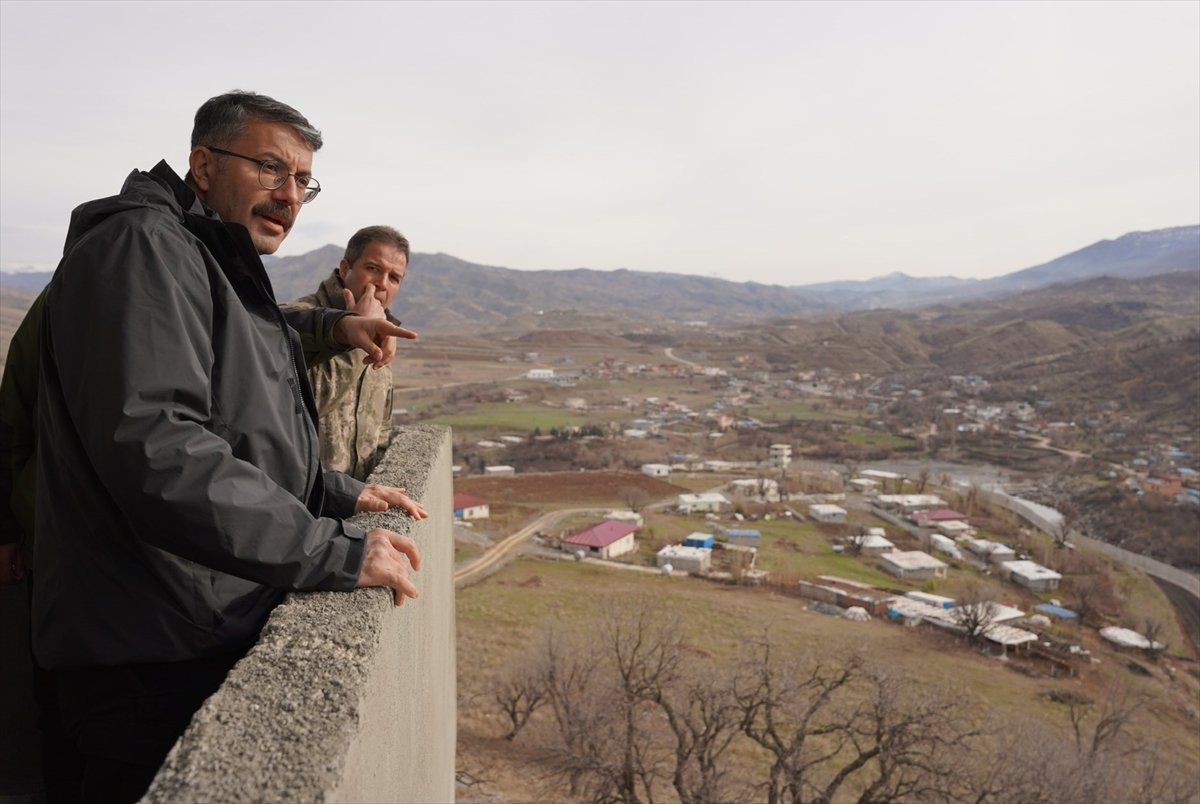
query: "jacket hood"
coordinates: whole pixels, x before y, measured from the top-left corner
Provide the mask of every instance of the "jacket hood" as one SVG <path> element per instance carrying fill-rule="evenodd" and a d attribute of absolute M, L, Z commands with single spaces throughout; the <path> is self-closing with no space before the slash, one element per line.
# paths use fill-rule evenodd
<path fill-rule="evenodd" d="M 73 210 L 64 248 L 64 256 L 79 239 L 113 215 L 140 209 L 154 209 L 182 220 L 184 211 L 216 219 L 216 215 L 201 204 L 195 194 L 164 161 L 160 161 L 151 171 L 132 171 L 124 183 L 120 194 L 87 202 Z"/>

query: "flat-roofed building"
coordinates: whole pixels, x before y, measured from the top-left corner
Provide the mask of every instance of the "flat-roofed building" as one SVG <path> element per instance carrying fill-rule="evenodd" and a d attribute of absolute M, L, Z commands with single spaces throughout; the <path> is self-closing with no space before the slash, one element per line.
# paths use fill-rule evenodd
<path fill-rule="evenodd" d="M 808 513 L 815 520 L 821 522 L 845 522 L 847 514 L 846 510 L 837 505 L 817 503 L 808 506 Z"/>
<path fill-rule="evenodd" d="M 1012 581 L 1034 592 L 1052 591 L 1058 588 L 1062 575 L 1056 572 L 1029 560 L 1006 561 L 1001 566 L 1001 570 L 1007 573 Z"/>
<path fill-rule="evenodd" d="M 679 494 L 677 505 L 679 512 L 684 514 L 699 513 L 718 513 L 729 505 L 729 501 L 722 494 L 715 492 L 708 492 L 695 494 Z"/>
<path fill-rule="evenodd" d="M 936 558 L 921 551 L 894 551 L 889 553 L 882 554 L 879 559 L 884 570 L 897 577 L 908 580 L 925 580 L 945 577 L 948 565 Z"/>
<path fill-rule="evenodd" d="M 707 573 L 711 566 L 711 556 L 712 552 L 710 549 L 680 545 L 668 545 L 660 550 L 656 556 L 656 563 L 659 569 L 669 565 L 673 571 L 694 574 L 700 574 Z"/>

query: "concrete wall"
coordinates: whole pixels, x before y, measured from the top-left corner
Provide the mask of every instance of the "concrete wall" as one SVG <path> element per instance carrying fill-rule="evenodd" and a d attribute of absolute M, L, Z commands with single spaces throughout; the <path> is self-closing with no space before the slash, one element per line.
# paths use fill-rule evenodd
<path fill-rule="evenodd" d="M 453 802 L 456 725 L 451 443 L 449 428 L 422 425 L 397 428 L 393 443 L 371 480 L 404 487 L 429 510 L 430 519 L 418 523 L 394 513 L 360 515 L 353 521 L 366 527 L 385 527 L 414 537 L 422 555 L 422 570 L 414 576 L 421 597 L 395 609 L 390 594 L 380 589 L 291 595 L 273 614 L 254 649 L 236 665 L 220 690 L 205 703 L 173 750 L 143 800 L 150 802 L 208 801 L 441 802 Z"/>

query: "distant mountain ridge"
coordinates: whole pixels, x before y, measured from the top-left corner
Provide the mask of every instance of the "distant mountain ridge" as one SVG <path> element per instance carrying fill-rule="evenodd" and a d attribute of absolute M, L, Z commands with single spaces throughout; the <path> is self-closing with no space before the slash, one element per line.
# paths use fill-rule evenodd
<path fill-rule="evenodd" d="M 1043 264 L 992 279 L 916 278 L 898 272 L 869 280 L 783 286 L 656 272 L 587 269 L 527 271 L 471 263 L 446 254 L 413 253 L 407 280 L 392 310 L 403 320 L 417 329 L 475 328 L 502 325 L 506 320 L 551 311 L 620 311 L 636 316 L 731 323 L 774 317 L 803 316 L 877 309 L 907 309 L 1003 297 L 1053 285 L 1106 277 L 1137 278 L 1183 271 L 1200 272 L 1200 225 L 1129 233 L 1114 240 L 1104 240 Z M 329 245 L 303 255 L 265 260 L 278 301 L 287 301 L 312 292 L 340 261 L 342 247 Z M 36 292 L 49 281 L 50 272 L 0 273 L 3 288 Z"/>
<path fill-rule="evenodd" d="M 1129 233 L 1114 240 L 1104 240 L 1037 266 L 986 280 L 959 279 L 953 277 L 917 278 L 898 273 L 863 281 L 828 282 L 793 287 L 820 302 L 842 311 L 883 308 L 902 309 L 977 299 L 998 298 L 1052 285 L 1103 277 L 1136 278 L 1185 271 L 1200 271 L 1200 225 Z"/>

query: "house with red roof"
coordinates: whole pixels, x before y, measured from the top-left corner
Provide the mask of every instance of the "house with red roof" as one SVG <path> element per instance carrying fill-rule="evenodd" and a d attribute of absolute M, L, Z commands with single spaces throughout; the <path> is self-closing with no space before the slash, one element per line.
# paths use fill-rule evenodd
<path fill-rule="evenodd" d="M 465 494 L 456 494 L 453 498 L 453 513 L 455 518 L 463 520 L 484 519 L 489 518 L 490 514 L 489 503 L 479 498 Z"/>
<path fill-rule="evenodd" d="M 605 520 L 562 540 L 562 548 L 570 553 L 581 549 L 585 550 L 589 556 L 604 559 L 608 559 L 636 550 L 634 535 L 639 529 L 638 525 L 630 521 Z"/>

